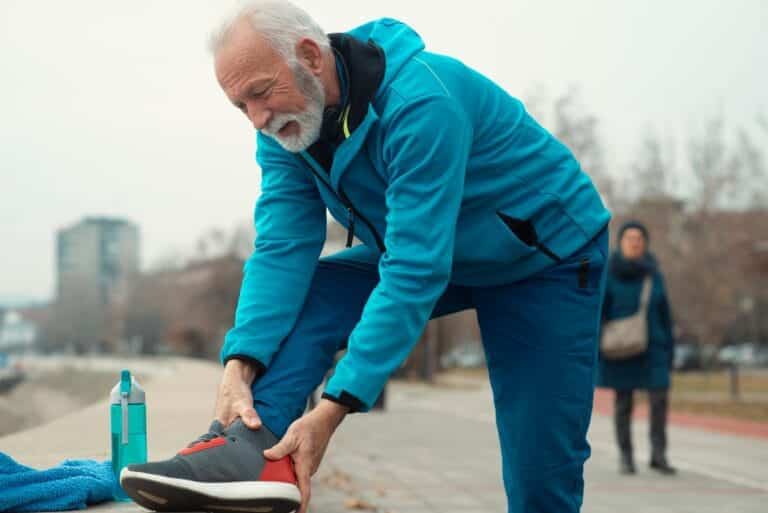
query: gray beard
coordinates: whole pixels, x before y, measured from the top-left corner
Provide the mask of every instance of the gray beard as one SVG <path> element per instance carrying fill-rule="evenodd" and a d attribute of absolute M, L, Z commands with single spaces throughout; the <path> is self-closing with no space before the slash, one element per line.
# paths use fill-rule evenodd
<path fill-rule="evenodd" d="M 325 94 L 321 81 L 304 68 L 298 61 L 294 60 L 288 63 L 300 92 L 304 95 L 307 105 L 306 109 L 300 113 L 276 114 L 267 126 L 262 129 L 262 133 L 273 138 L 286 150 L 292 153 L 297 153 L 305 150 L 315 142 L 319 137 L 322 125 L 325 102 Z M 282 136 L 278 134 L 279 130 L 292 120 L 300 126 L 297 134 L 288 136 Z"/>

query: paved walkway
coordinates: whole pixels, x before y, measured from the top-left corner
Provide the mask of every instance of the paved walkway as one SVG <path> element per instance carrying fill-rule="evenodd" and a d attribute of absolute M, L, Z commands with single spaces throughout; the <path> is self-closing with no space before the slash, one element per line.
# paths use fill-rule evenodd
<path fill-rule="evenodd" d="M 483 381 L 470 381 L 459 384 L 434 386 L 400 383 L 391 386 L 387 412 L 350 416 L 341 427 L 331 445 L 322 468 L 313 481 L 313 513 L 368 511 L 380 513 L 470 513 L 506 511 L 499 470 L 500 466 L 489 390 Z M 670 460 L 681 469 L 680 475 L 668 479 L 648 472 L 643 455 L 647 454 L 647 421 L 637 421 L 634 427 L 640 474 L 629 477 L 617 475 L 611 423 L 607 416 L 597 415 L 593 420 L 590 436 L 594 450 L 586 471 L 587 484 L 584 513 L 647 513 L 660 512 L 765 513 L 768 502 L 768 440 L 744 438 L 683 427 L 670 428 Z M 167 372 L 147 384 L 150 423 L 149 448 L 152 459 L 167 458 L 206 427 L 211 414 L 219 368 L 213 364 L 175 359 L 167 364 Z M 0 448 L 29 465 L 44 467 L 72 457 L 108 458 L 108 414 L 105 404 L 99 404 L 26 432 L 0 439 Z M 141 511 L 136 505 L 109 503 L 93 509 L 105 511 Z"/>
<path fill-rule="evenodd" d="M 377 506 L 379 511 L 396 513 L 505 511 L 505 501 L 501 487 L 495 430 L 489 388 L 483 383 L 467 389 L 395 384 L 392 388 L 390 407 L 387 413 L 347 419 L 338 434 L 320 477 L 325 487 L 317 492 L 316 511 L 343 511 L 337 507 L 350 499 Z M 633 428 L 639 468 L 637 476 L 621 476 L 616 472 L 617 458 L 610 417 L 596 415 L 589 434 L 594 453 L 587 465 L 584 513 L 646 513 L 659 512 L 766 513 L 768 500 L 768 441 L 751 438 L 742 438 L 674 426 L 670 428 L 670 460 L 681 469 L 680 475 L 670 478 L 660 476 L 647 470 L 648 438 L 647 421 L 636 422 Z"/>

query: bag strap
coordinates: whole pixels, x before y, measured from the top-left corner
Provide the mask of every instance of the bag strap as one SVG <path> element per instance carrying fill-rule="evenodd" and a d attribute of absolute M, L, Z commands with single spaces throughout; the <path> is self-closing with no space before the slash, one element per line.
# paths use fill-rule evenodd
<path fill-rule="evenodd" d="M 652 287 L 652 276 L 648 276 L 644 278 L 642 290 L 640 300 L 639 311 L 643 312 L 647 311 L 650 299 Z"/>

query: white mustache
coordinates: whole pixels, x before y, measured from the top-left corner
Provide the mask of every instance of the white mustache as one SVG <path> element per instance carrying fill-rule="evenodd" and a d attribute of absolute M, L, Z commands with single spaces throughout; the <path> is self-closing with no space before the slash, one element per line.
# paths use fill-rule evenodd
<path fill-rule="evenodd" d="M 273 117 L 273 118 L 266 127 L 262 128 L 261 132 L 269 136 L 273 136 L 277 135 L 282 128 L 287 124 L 292 121 L 299 122 L 298 116 L 291 114 L 280 114 Z"/>

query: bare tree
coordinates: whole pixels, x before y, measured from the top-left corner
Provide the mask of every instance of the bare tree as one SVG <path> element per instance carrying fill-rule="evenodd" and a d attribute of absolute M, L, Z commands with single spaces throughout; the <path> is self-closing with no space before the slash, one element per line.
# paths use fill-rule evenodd
<path fill-rule="evenodd" d="M 669 140 L 665 146 L 656 132 L 648 131 L 642 139 L 636 161 L 630 165 L 632 173 L 631 178 L 637 190 L 638 198 L 657 198 L 671 196 L 673 188 L 676 182 L 674 163 L 673 143 Z"/>
<path fill-rule="evenodd" d="M 231 232 L 228 239 L 226 254 L 230 256 L 236 257 L 244 260 L 248 258 L 253 251 L 254 247 L 255 231 L 252 223 L 248 222 L 246 223 L 238 223 Z"/>
<path fill-rule="evenodd" d="M 196 241 L 194 258 L 198 260 L 206 260 L 226 253 L 228 246 L 228 234 L 222 228 L 211 228 L 202 234 Z"/>
<path fill-rule="evenodd" d="M 633 179 L 638 180 L 640 193 L 629 210 L 628 214 L 646 222 L 652 234 L 652 249 L 659 255 L 666 277 L 675 316 L 681 329 L 702 341 L 720 343 L 727 333 L 737 333 L 732 324 L 744 316 L 740 304 L 747 298 L 751 301 L 760 300 L 760 274 L 753 263 L 756 258 L 755 245 L 760 238 L 760 226 L 768 224 L 768 212 L 765 208 L 764 185 L 767 181 L 763 152 L 744 128 L 731 137 L 722 117 L 715 117 L 703 125 L 702 130 L 689 138 L 687 159 L 693 180 L 693 195 L 687 204 L 667 192 L 668 180 L 677 174 L 657 137 L 646 137 L 638 159 L 633 166 Z"/>
<path fill-rule="evenodd" d="M 690 167 L 694 177 L 696 189 L 695 196 L 695 207 L 701 211 L 707 211 L 725 206 L 733 206 L 733 192 L 738 189 L 740 173 L 742 162 L 738 154 L 729 153 L 726 135 L 724 118 L 720 116 L 707 121 L 704 125 L 703 133 L 690 137 L 688 144 L 688 154 Z"/>
<path fill-rule="evenodd" d="M 742 194 L 742 200 L 747 208 L 763 208 L 768 207 L 768 170 L 764 153 L 760 145 L 754 142 L 747 130 L 743 128 L 739 130 L 736 152 L 741 164 L 739 168 L 740 172 L 739 181 L 741 185 L 739 190 Z"/>

